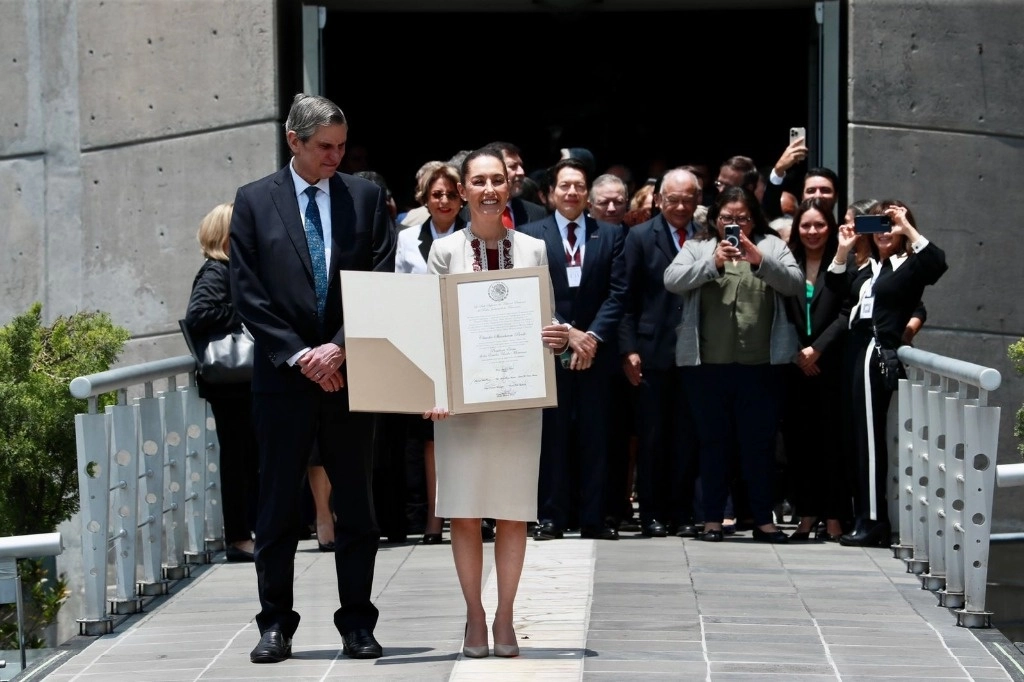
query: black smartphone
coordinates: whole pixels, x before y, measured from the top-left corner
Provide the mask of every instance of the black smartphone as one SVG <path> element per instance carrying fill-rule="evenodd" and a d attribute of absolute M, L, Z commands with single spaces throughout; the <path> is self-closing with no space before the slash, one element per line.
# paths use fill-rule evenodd
<path fill-rule="evenodd" d="M 740 248 L 740 226 L 737 224 L 730 224 L 725 226 L 724 231 L 724 239 L 729 243 L 736 248 Z"/>
<path fill-rule="evenodd" d="M 859 215 L 855 216 L 854 227 L 855 233 L 862 234 L 888 233 L 891 229 L 891 221 L 889 215 Z"/>

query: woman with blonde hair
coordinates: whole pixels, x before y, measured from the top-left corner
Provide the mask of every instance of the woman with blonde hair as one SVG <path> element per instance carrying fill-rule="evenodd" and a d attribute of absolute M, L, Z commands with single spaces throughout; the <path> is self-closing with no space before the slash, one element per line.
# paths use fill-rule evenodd
<path fill-rule="evenodd" d="M 258 454 L 251 414 L 252 408 L 251 384 L 249 380 L 233 383 L 210 383 L 197 373 L 198 394 L 207 400 L 213 412 L 220 448 L 220 471 L 226 557 L 229 562 L 250 562 L 254 560 L 253 530 L 255 526 L 258 485 Z M 233 211 L 232 202 L 215 206 L 202 220 L 196 237 L 205 260 L 195 277 L 184 320 L 197 349 L 203 348 L 210 339 L 241 330 L 242 325 L 231 299 L 228 264 L 229 228 Z"/>

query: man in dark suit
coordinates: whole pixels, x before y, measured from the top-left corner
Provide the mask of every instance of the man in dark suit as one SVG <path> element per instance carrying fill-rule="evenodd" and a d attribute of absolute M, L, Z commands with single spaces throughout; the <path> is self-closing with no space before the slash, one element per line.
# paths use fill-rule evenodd
<path fill-rule="evenodd" d="M 557 539 L 573 520 L 574 493 L 578 492 L 581 537 L 618 540 L 617 529 L 606 524 L 610 390 L 612 373 L 618 370 L 618 355 L 615 349 L 625 290 L 622 260 L 623 234 L 620 226 L 599 222 L 584 213 L 587 205 L 588 178 L 584 164 L 576 159 L 563 159 L 553 166 L 549 190 L 556 212 L 541 221 L 522 225 L 520 232 L 545 240 L 558 320 L 569 325 L 570 348 L 556 365 L 558 407 L 544 410 L 538 503 L 538 523 L 533 534 L 536 540 Z"/>
<path fill-rule="evenodd" d="M 642 535 L 664 538 L 676 523 L 680 536 L 696 538 L 693 510 L 696 453 L 693 447 L 693 433 L 680 381 L 680 370 L 675 366 L 676 330 L 681 318 L 682 300 L 664 288 L 663 272 L 676 256 L 685 240 L 704 237 L 692 219 L 700 199 L 699 181 L 691 171 L 677 168 L 666 173 L 654 198 L 659 213 L 652 219 L 631 228 L 625 240 L 624 257 L 627 292 L 619 338 L 623 369 L 629 382 L 637 388 L 637 429 L 638 439 L 636 486 Z"/>
<path fill-rule="evenodd" d="M 299 94 L 295 97 L 284 128 L 293 159 L 285 168 L 238 189 L 230 231 L 231 290 L 238 313 L 256 339 L 253 375 L 254 418 L 260 449 L 260 499 L 255 535 L 255 560 L 261 609 L 256 618 L 262 639 L 249 656 L 254 663 L 275 663 L 291 656 L 291 640 L 301 616 L 293 610 L 294 557 L 298 540 L 300 490 L 311 447 L 316 440 L 334 492 L 336 564 L 340 605 L 333 620 L 342 637 L 344 654 L 354 658 L 377 658 L 383 650 L 372 634 L 379 614 L 370 599 L 379 532 L 371 504 L 373 414 L 350 412 L 346 384 L 344 335 L 339 270 L 394 270 L 394 236 L 382 189 L 370 181 L 335 172 L 345 152 L 348 128 L 343 112 L 327 98 Z"/>

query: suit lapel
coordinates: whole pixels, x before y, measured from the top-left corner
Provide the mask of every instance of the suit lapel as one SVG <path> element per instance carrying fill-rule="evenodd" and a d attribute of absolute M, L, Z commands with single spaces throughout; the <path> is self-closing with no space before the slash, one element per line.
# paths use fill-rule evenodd
<path fill-rule="evenodd" d="M 581 275 L 580 288 L 590 275 L 590 273 L 596 266 L 591 264 L 600 261 L 604 241 L 601 237 L 599 226 L 593 218 L 589 216 L 580 216 L 584 218 L 584 224 L 585 228 L 583 261 Z"/>
<path fill-rule="evenodd" d="M 290 169 L 287 165 L 275 179 L 276 186 L 272 191 L 271 197 L 277 209 L 286 233 L 291 241 L 306 272 L 310 286 L 313 286 L 313 275 L 309 249 L 302 220 L 300 216 L 298 202 L 295 191 L 295 186 L 291 174 Z"/>
<path fill-rule="evenodd" d="M 342 245 L 350 245 L 355 244 L 355 225 L 346 217 L 354 215 L 352 198 L 346 185 L 340 174 L 336 173 L 330 180 L 330 190 L 332 243 L 331 256 L 328 271 L 328 281 L 329 285 L 341 269 L 341 263 Z"/>
<path fill-rule="evenodd" d="M 553 286 L 568 288 L 568 281 L 565 262 L 566 258 L 561 236 L 556 220 L 553 215 L 545 219 L 543 236 L 547 246 L 549 265 L 558 267 L 549 267 L 552 273 Z"/>
<path fill-rule="evenodd" d="M 663 215 L 659 215 L 653 225 L 654 238 L 655 244 L 664 254 L 668 262 L 672 262 L 678 253 L 673 242 L 674 234 L 674 230 L 667 222 Z"/>
<path fill-rule="evenodd" d="M 430 220 L 428 219 L 421 227 L 419 235 L 419 250 L 425 263 L 427 262 L 429 253 L 433 240 L 433 236 L 430 227 Z"/>

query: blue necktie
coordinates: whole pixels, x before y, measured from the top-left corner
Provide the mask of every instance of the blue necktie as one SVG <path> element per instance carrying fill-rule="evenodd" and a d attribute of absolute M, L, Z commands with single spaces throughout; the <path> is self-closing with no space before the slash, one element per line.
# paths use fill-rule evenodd
<path fill-rule="evenodd" d="M 317 186 L 311 186 L 304 190 L 309 199 L 305 213 L 304 227 L 311 260 L 316 292 L 318 319 L 322 322 L 324 318 L 328 284 L 325 250 L 320 212 L 316 200 Z"/>

